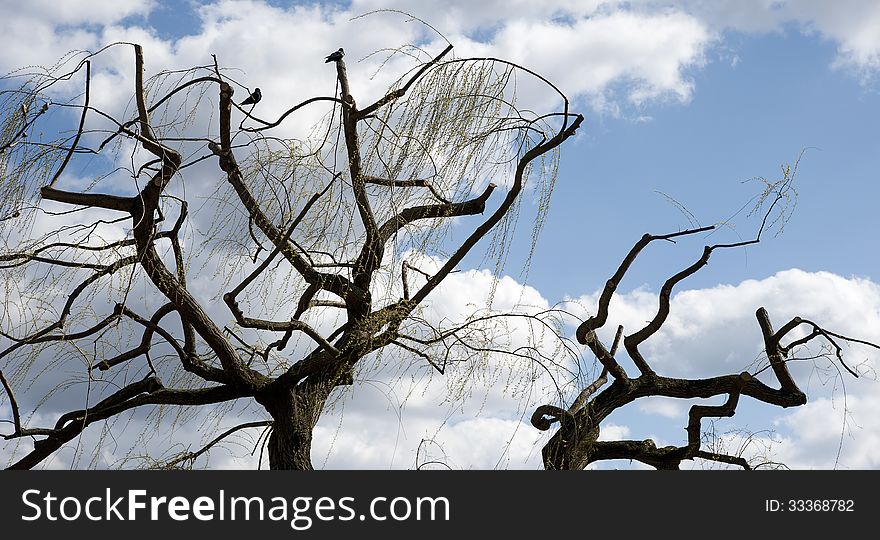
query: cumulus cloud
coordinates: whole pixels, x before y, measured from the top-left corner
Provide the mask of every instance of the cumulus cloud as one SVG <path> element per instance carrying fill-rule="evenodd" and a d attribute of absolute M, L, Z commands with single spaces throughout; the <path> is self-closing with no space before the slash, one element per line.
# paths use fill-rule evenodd
<path fill-rule="evenodd" d="M 758 307 L 764 306 L 778 327 L 797 315 L 809 319 L 829 329 L 876 342 L 880 339 L 880 311 L 880 287 L 868 279 L 848 278 L 825 272 L 807 272 L 791 269 L 761 280 L 748 280 L 736 285 L 721 285 L 707 289 L 681 291 L 673 297 L 669 318 L 660 331 L 644 344 L 643 348 L 657 369 L 685 376 L 707 376 L 719 371 L 738 372 L 753 364 L 761 349 L 761 336 L 754 314 Z M 643 287 L 627 293 L 615 295 L 611 303 L 606 340 L 610 338 L 617 325 L 622 323 L 629 333 L 639 328 L 656 313 L 658 303 L 656 294 Z M 868 362 L 862 367 L 868 370 L 876 367 L 877 356 L 853 345 L 850 350 L 860 362 L 867 354 Z M 572 309 L 584 310 L 584 306 L 596 306 L 599 292 L 578 299 Z M 808 373 L 809 369 L 796 364 L 792 367 L 795 372 Z"/>
<path fill-rule="evenodd" d="M 692 83 L 685 74 L 689 68 L 698 67 L 711 37 L 700 21 L 681 11 L 659 13 L 609 10 L 607 2 L 563 2 L 548 6 L 525 2 L 514 8 L 460 3 L 438 10 L 436 5 L 356 2 L 347 9 L 318 5 L 275 7 L 255 0 L 227 0 L 197 7 L 200 29 L 173 42 L 160 39 L 135 16 L 149 12 L 150 4 L 121 3 L 113 9 L 103 9 L 82 28 L 73 13 L 88 13 L 85 9 L 49 13 L 38 5 L 6 18 L 7 35 L 19 36 L 0 58 L 0 67 L 8 70 L 18 68 L 22 58 L 48 66 L 71 49 L 93 50 L 112 41 L 133 41 L 143 43 L 148 54 L 148 70 L 171 69 L 208 62 L 211 54 L 217 54 L 223 65 L 243 68 L 239 80 L 251 86 L 261 86 L 267 99 L 260 109 L 268 113 L 278 113 L 290 100 L 333 91 L 334 70 L 324 68 L 319 59 L 342 44 L 354 60 L 362 60 L 362 68 L 349 71 L 360 99 L 377 99 L 390 81 L 384 73 L 396 73 L 409 62 L 406 54 L 387 54 L 388 49 L 414 43 L 435 54 L 446 44 L 436 33 L 400 14 L 386 12 L 353 19 L 376 9 L 398 9 L 419 15 L 454 41 L 457 56 L 494 56 L 515 61 L 548 77 L 571 97 L 585 96 L 596 105 L 610 101 L 609 87 L 616 84 L 626 89 L 626 98 L 637 103 L 664 96 L 685 100 L 691 95 Z M 130 55 L 124 52 L 117 71 L 96 76 L 97 89 L 108 93 L 131 86 L 119 78 L 132 71 L 126 67 Z M 385 69 L 373 78 L 380 64 L 388 62 Z M 297 36 L 295 48 L 291 46 L 290 36 Z M 522 84 L 521 93 L 528 93 L 528 84 Z"/>
<path fill-rule="evenodd" d="M 84 0 L 74 0 L 63 2 L 56 2 L 49 0 L 36 0 L 32 2 L 17 2 L 13 0 L 3 0 L 0 4 L 4 16 L 0 24 L 4 45 L 0 51 L 0 70 L 4 71 L 30 65 L 52 66 L 59 58 L 73 50 L 93 49 L 102 46 L 100 28 L 116 24 L 129 17 L 147 14 L 153 7 L 155 2 L 139 0 L 125 0 L 95 3 Z"/>
<path fill-rule="evenodd" d="M 854 0 L 831 3 L 818 0 L 803 0 L 799 2 L 789 2 L 786 6 L 794 19 L 800 23 L 807 32 L 816 32 L 824 38 L 832 40 L 837 43 L 838 51 L 837 66 L 852 67 L 862 70 L 874 71 L 880 68 L 880 4 L 867 0 Z"/>
<path fill-rule="evenodd" d="M 608 423 L 601 426 L 601 431 L 599 440 L 608 441 L 619 440 L 629 438 L 631 430 L 628 426 L 618 425 L 612 423 Z"/>
<path fill-rule="evenodd" d="M 690 97 L 693 86 L 684 73 L 687 68 L 701 66 L 703 59 L 703 52 L 710 40 L 710 34 L 699 21 L 684 13 L 640 14 L 629 12 L 618 12 L 574 21 L 511 21 L 498 31 L 493 42 L 495 50 L 527 66 L 539 66 L 540 71 L 573 96 L 584 95 L 600 98 L 614 82 L 629 82 L 628 99 L 637 104 L 669 94 L 684 102 Z"/>
<path fill-rule="evenodd" d="M 361 74 L 356 70 L 351 74 L 361 96 L 377 97 L 389 81 L 382 75 L 370 78 L 380 63 L 390 59 L 392 69 L 407 62 L 406 55 L 387 55 L 388 48 L 412 43 L 435 53 L 445 44 L 437 33 L 395 11 L 410 13 L 425 20 L 454 43 L 459 56 L 496 56 L 516 61 L 547 76 L 572 98 L 581 98 L 599 108 L 613 111 L 621 99 L 638 105 L 655 99 L 689 100 L 695 87 L 689 74 L 706 62 L 706 53 L 730 31 L 758 33 L 779 32 L 790 26 L 835 43 L 839 52 L 835 65 L 870 73 L 880 67 L 880 6 L 869 0 L 849 0 L 831 3 L 814 0 L 782 1 L 760 0 L 711 2 L 698 0 L 620 2 L 616 0 L 482 3 L 358 0 L 346 7 L 316 4 L 276 7 L 257 0 L 224 0 L 195 7 L 201 25 L 186 36 L 172 41 L 160 39 L 144 22 L 155 4 L 128 0 L 97 5 L 80 2 L 28 2 L 3 11 L 8 15 L 0 25 L 7 38 L 0 56 L 0 69 L 17 69 L 25 58 L 31 64 L 49 65 L 72 49 L 95 49 L 114 40 L 138 41 L 147 45 L 151 69 L 173 69 L 206 62 L 216 52 L 224 65 L 243 68 L 242 82 L 268 90 L 264 110 L 274 112 L 282 106 L 277 98 L 329 92 L 334 83 L 332 70 L 321 70 L 320 58 L 340 45 L 365 64 Z M 109 80 L 105 90 L 112 93 L 114 86 Z M 296 36 L 296 46 L 291 46 L 291 36 Z"/>
<path fill-rule="evenodd" d="M 686 404 L 681 400 L 677 400 L 666 398 L 660 398 L 656 397 L 639 400 L 638 405 L 640 411 L 644 413 L 657 415 L 668 418 L 678 419 L 683 418 L 687 411 Z"/>
<path fill-rule="evenodd" d="M 832 2 L 820 0 L 682 0 L 675 2 L 660 2 L 656 0 L 643 0 L 637 3 L 644 7 L 671 6 L 690 13 L 715 32 L 735 31 L 753 33 L 784 32 L 791 28 L 808 35 L 815 35 L 835 44 L 838 52 L 834 67 L 853 68 L 862 73 L 875 72 L 880 66 L 880 4 L 871 0 L 843 0 Z"/>
<path fill-rule="evenodd" d="M 810 320 L 829 330 L 876 343 L 880 342 L 880 285 L 866 279 L 855 277 L 847 278 L 826 272 L 809 272 L 793 269 L 762 279 L 704 289 L 684 290 L 673 296 L 668 320 L 661 330 L 640 347 L 646 359 L 655 370 L 664 375 L 694 378 L 749 371 L 754 373 L 766 365 L 762 352 L 762 339 L 754 314 L 757 307 L 764 306 L 777 327 L 797 316 Z M 790 365 L 792 375 L 808 396 L 809 404 L 783 413 L 768 406 L 741 402 L 737 416 L 718 425 L 755 431 L 776 430 L 773 437 L 756 436 L 762 443 L 746 450 L 746 456 L 758 450 L 793 468 L 873 468 L 877 463 L 869 458 L 878 435 L 876 417 L 880 413 L 876 375 L 880 357 L 876 349 L 837 340 L 843 348 L 844 361 L 863 376 L 857 379 L 849 375 L 837 359 L 818 347 L 798 351 Z M 617 324 L 623 324 L 628 334 L 638 329 L 657 312 L 657 296 L 645 287 L 617 295 L 612 300 L 606 332 L 600 334 L 608 343 Z M 674 399 L 639 400 L 638 407 L 643 413 L 670 418 L 670 425 L 680 428 L 686 421 L 686 403 Z M 574 306 L 596 306 L 599 292 L 579 298 Z M 764 369 L 761 377 L 772 386 L 779 385 Z M 681 444 L 684 436 L 674 431 L 674 444 Z M 627 362 L 626 367 L 632 372 L 636 369 Z M 838 463 L 838 448 L 843 447 Z M 592 307 L 582 312 L 585 317 Z"/>
<path fill-rule="evenodd" d="M 851 392 L 847 395 L 834 398 L 820 398 L 789 414 L 779 417 L 776 421 L 777 426 L 788 434 L 775 439 L 775 457 L 793 469 L 826 469 L 830 468 L 853 469 L 880 469 L 880 458 L 876 450 L 880 441 L 880 396 L 875 385 L 872 391 L 861 393 Z"/>

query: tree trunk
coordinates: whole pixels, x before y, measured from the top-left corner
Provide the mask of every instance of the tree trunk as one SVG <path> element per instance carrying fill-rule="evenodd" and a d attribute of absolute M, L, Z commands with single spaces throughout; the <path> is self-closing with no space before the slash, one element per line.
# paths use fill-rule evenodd
<path fill-rule="evenodd" d="M 313 470 L 311 459 L 312 432 L 319 418 L 328 394 L 309 387 L 276 391 L 267 396 L 261 396 L 260 401 L 273 418 L 273 425 L 268 444 L 269 465 L 271 470 Z"/>
<path fill-rule="evenodd" d="M 273 429 L 269 437 L 268 446 L 269 465 L 271 470 L 313 470 L 310 456 L 312 439 L 312 431 L 310 426 L 304 426 L 299 418 L 290 418 L 274 417 Z"/>
<path fill-rule="evenodd" d="M 559 429 L 545 446 L 542 452 L 545 470 L 582 470 L 589 464 L 593 446 L 599 435 L 598 427 L 578 433 L 578 428 L 565 427 Z"/>

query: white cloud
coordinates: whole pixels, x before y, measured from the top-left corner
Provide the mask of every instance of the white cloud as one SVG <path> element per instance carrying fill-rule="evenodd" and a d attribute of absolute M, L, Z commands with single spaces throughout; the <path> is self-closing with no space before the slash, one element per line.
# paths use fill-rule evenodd
<path fill-rule="evenodd" d="M 342 44 L 353 60 L 409 43 L 418 44 L 435 54 L 446 44 L 434 33 L 398 14 L 386 13 L 351 19 L 379 7 L 392 8 L 396 6 L 357 1 L 348 11 L 316 5 L 275 8 L 261 2 L 228 0 L 198 7 L 201 31 L 172 42 L 161 40 L 130 15 L 147 13 L 149 6 L 122 3 L 114 9 L 101 10 L 84 28 L 72 26 L 82 21 L 66 11 L 50 14 L 44 9 L 17 11 L 3 23 L 11 45 L 0 57 L 0 68 L 14 70 L 23 60 L 49 65 L 71 49 L 94 49 L 113 41 L 133 41 L 145 44 L 148 69 L 155 71 L 208 63 L 212 54 L 217 54 L 222 65 L 247 70 L 235 77 L 251 87 L 260 85 L 266 98 L 260 108 L 261 114 L 278 114 L 298 99 L 332 92 L 335 72 L 323 65 L 322 57 Z M 685 70 L 701 65 L 703 51 L 712 39 L 699 21 L 684 12 L 644 13 L 632 11 L 596 10 L 607 3 L 560 2 L 552 7 L 523 1 L 520 7 L 483 5 L 475 10 L 472 4 L 437 6 L 402 2 L 397 7 L 423 17 L 452 39 L 458 56 L 489 55 L 513 60 L 548 77 L 571 97 L 585 96 L 594 103 L 605 103 L 610 99 L 609 88 L 616 84 L 627 88 L 625 95 L 635 103 L 668 95 L 686 101 L 693 85 L 684 75 Z M 387 86 L 389 74 L 399 73 L 408 60 L 404 55 L 394 55 L 377 78 L 370 78 L 387 56 L 386 51 L 348 67 L 356 97 L 363 102 L 378 98 Z M 97 96 L 131 85 L 106 74 L 95 78 Z M 130 73 L 130 53 L 124 50 L 118 64 L 121 73 Z M 522 81 L 520 93 L 528 93 L 528 82 Z M 296 36 L 296 46 L 291 46 L 291 36 Z"/>
<path fill-rule="evenodd" d="M 148 0 L 115 0 L 111 2 L 101 2 L 97 3 L 86 0 L 67 0 L 63 2 L 56 2 L 52 0 L 33 0 L 23 3 L 12 0 L 4 0 L 0 5 L 5 12 L 15 11 L 15 16 L 35 19 L 42 22 L 61 25 L 94 24 L 113 24 L 127 17 L 146 14 L 155 6 L 155 2 Z"/>
<path fill-rule="evenodd" d="M 677 400 L 666 398 L 647 398 L 637 401 L 639 410 L 647 414 L 652 414 L 674 419 L 680 419 L 685 417 L 687 410 L 687 406 L 681 400 Z"/>
<path fill-rule="evenodd" d="M 540 447 L 535 445 L 541 434 L 528 424 L 514 420 L 476 417 L 440 426 L 428 419 L 410 420 L 392 437 L 367 429 L 367 425 L 350 421 L 343 425 L 339 433 L 332 433 L 333 429 L 320 429 L 315 433 L 321 438 L 312 455 L 324 455 L 330 450 L 330 457 L 326 465 L 330 468 L 406 468 L 497 469 L 536 469 L 540 463 Z M 341 448 L 352 449 L 340 454 Z"/>
<path fill-rule="evenodd" d="M 645 6 L 669 5 L 693 14 L 701 20 L 705 21 L 712 28 L 720 30 L 729 29 L 746 32 L 772 32 L 778 30 L 779 25 L 784 18 L 787 5 L 799 1 L 789 2 L 774 0 L 679 0 L 671 2 L 660 2 L 656 0 L 641 0 L 636 3 Z"/>
<path fill-rule="evenodd" d="M 808 272 L 792 269 L 761 280 L 748 280 L 736 285 L 722 285 L 707 289 L 685 290 L 673 296 L 668 321 L 661 330 L 640 347 L 650 365 L 664 376 L 704 377 L 757 369 L 762 348 L 761 339 L 754 313 L 757 307 L 766 307 L 776 328 L 798 315 L 829 330 L 880 344 L 880 285 L 861 278 L 846 278 L 825 272 Z M 876 377 L 880 356 L 876 349 L 839 341 L 843 348 L 843 359 L 863 375 L 857 379 L 849 375 L 836 359 L 805 360 L 790 363 L 792 375 L 810 399 L 808 405 L 780 413 L 777 409 L 759 404 L 741 405 L 735 418 L 724 421 L 723 426 L 747 427 L 753 430 L 775 429 L 778 434 L 747 450 L 746 454 L 770 447 L 769 457 L 793 468 L 876 468 L 877 462 L 872 451 L 880 435 L 880 401 Z M 614 328 L 621 323 L 629 334 L 641 327 L 656 312 L 657 296 L 643 288 L 614 296 L 603 340 L 610 341 Z M 686 403 L 679 401 L 653 399 L 637 401 L 638 408 L 645 413 L 667 416 L 673 424 L 686 422 Z M 596 306 L 597 294 L 579 299 L 579 306 Z M 814 347 L 811 352 L 803 351 L 798 357 L 807 358 L 820 351 Z M 778 382 L 767 376 L 768 385 L 778 386 Z M 836 460 L 840 444 L 842 448 L 839 464 Z M 627 361 L 626 366 L 633 373 L 634 369 Z M 844 407 L 850 415 L 843 417 Z"/>
<path fill-rule="evenodd" d="M 801 0 L 797 2 L 790 2 L 787 6 L 792 16 L 801 23 L 806 31 L 814 31 L 823 37 L 835 41 L 838 45 L 838 57 L 835 65 L 871 70 L 880 69 L 880 4 L 871 0 L 852 0 L 831 3 L 820 0 Z"/>
<path fill-rule="evenodd" d="M 876 450 L 880 441 L 880 394 L 875 384 L 872 392 L 860 394 L 850 392 L 845 398 L 839 395 L 836 399 L 820 398 L 778 419 L 778 424 L 791 434 L 778 440 L 776 447 L 778 459 L 794 469 L 826 469 L 831 468 L 854 469 L 880 469 L 880 458 Z"/>
<path fill-rule="evenodd" d="M 703 59 L 703 51 L 710 41 L 710 35 L 699 21 L 688 15 L 679 12 L 654 15 L 618 12 L 579 20 L 572 23 L 548 21 L 511 21 L 496 34 L 493 44 L 498 55 L 505 54 L 524 65 L 537 69 L 571 95 L 601 96 L 614 82 L 631 82 L 627 97 L 636 104 L 668 94 L 685 101 L 691 96 L 692 84 L 683 74 L 685 68 L 701 66 Z"/>
<path fill-rule="evenodd" d="M 322 57 L 342 44 L 355 60 L 373 52 L 410 43 L 436 53 L 444 43 L 434 32 L 400 14 L 387 12 L 351 19 L 376 10 L 401 10 L 426 20 L 454 42 L 458 56 L 491 55 L 514 60 L 547 76 L 572 98 L 584 98 L 594 106 L 614 111 L 622 97 L 635 104 L 668 97 L 687 102 L 695 88 L 687 73 L 704 64 L 707 50 L 723 41 L 724 31 L 759 33 L 783 31 L 787 24 L 836 43 L 839 53 L 835 64 L 871 73 L 880 66 L 880 5 L 870 0 L 848 0 L 831 3 L 818 0 L 776 1 L 772 0 L 672 1 L 643 0 L 634 2 L 557 0 L 549 2 L 426 3 L 409 1 L 360 0 L 345 8 L 307 4 L 278 9 L 256 0 L 226 0 L 197 7 L 201 23 L 199 30 L 174 42 L 160 40 L 142 21 L 155 4 L 130 0 L 95 5 L 77 1 L 59 3 L 40 0 L 4 9 L 4 48 L 0 55 L 0 69 L 14 69 L 23 63 L 49 65 L 72 49 L 95 49 L 114 40 L 139 41 L 147 46 L 149 69 L 172 68 L 207 63 L 215 52 L 223 65 L 246 69 L 239 78 L 251 87 L 261 85 L 267 97 L 260 112 L 275 114 L 296 97 L 331 93 L 334 81 L 333 69 L 323 69 Z M 369 58 L 352 72 L 354 87 L 363 100 L 376 98 L 387 85 L 386 75 L 369 78 L 385 57 L 384 53 Z M 395 54 L 385 73 L 398 73 L 406 58 Z M 112 92 L 115 86 L 107 83 L 105 91 Z"/>
<path fill-rule="evenodd" d="M 116 24 L 128 17 L 147 14 L 154 2 L 141 0 L 122 0 L 110 2 L 91 2 L 87 0 L 72 0 L 61 2 L 49 0 L 38 0 L 23 2 L 12 0 L 1 0 L 0 8 L 4 15 L 0 23 L 0 30 L 3 36 L 3 46 L 0 50 L 0 72 L 30 65 L 52 66 L 62 56 L 73 50 L 95 49 L 105 44 L 101 42 L 100 27 Z"/>
<path fill-rule="evenodd" d="M 880 286 L 866 279 L 846 278 L 825 272 L 812 273 L 791 269 L 762 280 L 748 280 L 736 285 L 721 285 L 707 289 L 681 291 L 673 296 L 669 318 L 661 330 L 641 347 L 650 363 L 661 371 L 690 376 L 706 376 L 716 374 L 720 371 L 733 373 L 748 368 L 761 350 L 761 337 L 754 313 L 758 307 L 765 306 L 777 328 L 797 315 L 809 319 L 830 330 L 876 342 L 880 340 Z M 610 340 L 618 324 L 623 324 L 628 334 L 642 327 L 656 312 L 658 302 L 656 294 L 641 288 L 628 293 L 616 294 L 611 301 L 611 313 L 605 328 L 605 339 Z M 869 357 L 869 363 L 865 368 L 876 367 L 878 356 L 853 345 L 848 351 L 859 361 Z M 574 309 L 594 311 L 598 298 L 598 293 L 578 299 Z M 797 373 L 808 374 L 808 370 L 797 364 L 792 368 Z"/>
<path fill-rule="evenodd" d="M 659 2 L 655 0 L 644 0 L 638 3 L 649 8 L 659 5 L 671 5 L 693 15 L 715 31 L 721 32 L 728 30 L 752 33 L 785 32 L 791 26 L 808 35 L 813 34 L 836 44 L 838 54 L 834 66 L 873 72 L 880 68 L 880 4 L 873 0 L 838 0 L 833 2 L 818 0 L 681 0 L 674 2 Z"/>
<path fill-rule="evenodd" d="M 555 18 L 582 17 L 591 15 L 604 5 L 612 5 L 621 3 L 617 1 L 609 2 L 602 0 L 550 0 L 539 2 L 532 2 L 528 0 L 491 0 L 480 2 L 473 2 L 466 0 L 451 0 L 447 2 L 419 2 L 411 0 L 353 0 L 351 11 L 358 14 L 385 9 L 397 9 L 419 17 L 435 26 L 443 32 L 472 32 L 495 27 L 504 21 L 513 20 L 550 20 Z"/>
<path fill-rule="evenodd" d="M 599 440 L 605 441 L 609 441 L 625 439 L 630 437 L 631 430 L 628 426 L 618 425 L 612 423 L 608 423 L 601 426 Z"/>

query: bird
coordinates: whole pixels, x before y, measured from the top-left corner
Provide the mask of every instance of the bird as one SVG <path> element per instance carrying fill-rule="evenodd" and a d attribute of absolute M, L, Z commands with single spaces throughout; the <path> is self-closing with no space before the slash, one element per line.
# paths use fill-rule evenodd
<path fill-rule="evenodd" d="M 342 59 L 344 55 L 344 51 L 341 46 L 338 50 L 326 57 L 325 63 L 333 62 L 338 61 Z"/>
<path fill-rule="evenodd" d="M 262 96 L 260 88 L 255 88 L 253 92 L 245 100 L 240 103 L 241 106 L 248 105 L 255 105 L 261 100 Z"/>

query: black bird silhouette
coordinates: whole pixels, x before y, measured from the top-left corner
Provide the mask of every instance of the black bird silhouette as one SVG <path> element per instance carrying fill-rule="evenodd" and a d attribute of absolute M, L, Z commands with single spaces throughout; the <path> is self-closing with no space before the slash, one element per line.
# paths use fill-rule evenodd
<path fill-rule="evenodd" d="M 338 50 L 326 57 L 325 63 L 334 62 L 342 59 L 344 55 L 344 51 L 341 46 Z"/>
<path fill-rule="evenodd" d="M 246 105 L 253 105 L 257 103 L 261 100 L 262 96 L 260 88 L 255 88 L 248 98 L 247 98 L 239 104 L 243 106 Z"/>

